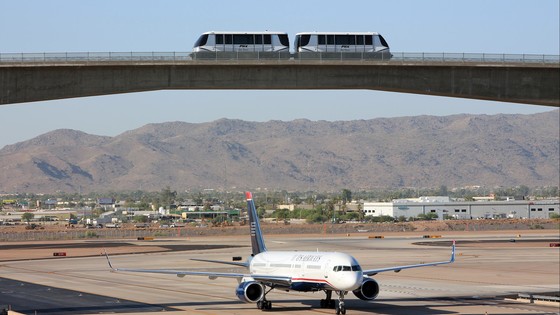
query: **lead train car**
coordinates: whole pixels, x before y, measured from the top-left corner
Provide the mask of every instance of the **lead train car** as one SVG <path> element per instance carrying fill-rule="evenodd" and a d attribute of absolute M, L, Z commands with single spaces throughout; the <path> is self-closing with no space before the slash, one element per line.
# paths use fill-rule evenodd
<path fill-rule="evenodd" d="M 212 31 L 203 33 L 194 44 L 192 58 L 197 59 L 215 58 L 252 59 L 275 58 L 290 58 L 288 33 L 282 32 L 274 32 L 270 31 L 258 32 L 248 32 Z"/>

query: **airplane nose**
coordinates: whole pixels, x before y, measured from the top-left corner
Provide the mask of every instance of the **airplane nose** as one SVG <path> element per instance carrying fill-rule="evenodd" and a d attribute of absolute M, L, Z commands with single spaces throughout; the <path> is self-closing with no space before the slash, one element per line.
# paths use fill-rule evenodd
<path fill-rule="evenodd" d="M 348 274 L 347 274 L 341 284 L 340 289 L 346 291 L 351 291 L 355 290 L 361 286 L 363 280 L 363 276 L 362 272 L 353 272 Z"/>

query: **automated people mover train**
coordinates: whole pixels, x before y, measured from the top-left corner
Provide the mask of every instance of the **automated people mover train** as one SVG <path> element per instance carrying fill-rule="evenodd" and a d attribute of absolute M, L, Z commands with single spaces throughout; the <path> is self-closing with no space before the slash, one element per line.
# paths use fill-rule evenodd
<path fill-rule="evenodd" d="M 325 57 L 340 55 L 367 58 L 389 59 L 391 57 L 389 46 L 383 37 L 379 33 L 371 32 L 305 32 L 296 34 L 293 50 L 294 54 L 290 54 L 288 33 L 267 31 L 263 32 L 245 32 L 213 31 L 203 33 L 194 44 L 193 51 L 193 57 L 215 56 L 226 57 L 232 53 L 248 57 L 252 56 L 256 58 L 271 56 L 281 58 L 312 58 L 316 56 Z"/>

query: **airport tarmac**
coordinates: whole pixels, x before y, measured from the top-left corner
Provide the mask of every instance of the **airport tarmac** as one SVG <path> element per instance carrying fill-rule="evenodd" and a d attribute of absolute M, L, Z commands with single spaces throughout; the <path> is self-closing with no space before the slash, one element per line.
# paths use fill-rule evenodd
<path fill-rule="evenodd" d="M 106 258 L 100 254 L 104 242 L 113 262 L 116 267 L 187 269 L 202 271 L 241 271 L 233 267 L 188 260 L 194 258 L 229 260 L 234 256 L 248 257 L 250 241 L 248 236 L 225 236 L 221 237 L 197 237 L 148 241 L 124 240 L 115 241 L 69 242 L 45 248 L 31 249 L 17 246 L 0 250 L 0 310 L 10 305 L 13 310 L 25 314 L 161 314 L 261 314 L 254 304 L 243 303 L 235 297 L 236 280 L 221 278 L 212 281 L 206 277 L 178 277 L 160 274 L 116 273 L 110 272 Z M 457 314 L 560 314 L 559 303 L 525 303 L 504 298 L 519 293 L 560 292 L 560 247 L 549 247 L 549 242 L 558 242 L 559 231 L 501 231 L 497 233 L 473 232 L 440 232 L 441 238 L 425 239 L 419 233 L 387 234 L 381 239 L 368 238 L 369 234 L 337 235 L 265 235 L 268 250 L 311 250 L 347 252 L 357 258 L 364 269 L 445 260 L 449 259 L 451 240 L 457 240 L 457 256 L 454 264 L 377 274 L 374 278 L 379 282 L 381 291 L 377 299 L 369 302 L 359 300 L 350 292 L 346 298 L 347 314 L 418 314 L 422 315 Z M 334 309 L 321 309 L 318 302 L 325 297 L 323 292 L 312 293 L 273 291 L 266 296 L 272 303 L 272 314 L 335 314 Z M 68 243 L 68 252 L 74 254 L 64 257 L 52 257 L 36 256 L 39 251 L 62 251 Z M 86 254 L 80 255 L 76 247 L 83 247 Z M 428 241 L 432 246 L 415 244 Z"/>

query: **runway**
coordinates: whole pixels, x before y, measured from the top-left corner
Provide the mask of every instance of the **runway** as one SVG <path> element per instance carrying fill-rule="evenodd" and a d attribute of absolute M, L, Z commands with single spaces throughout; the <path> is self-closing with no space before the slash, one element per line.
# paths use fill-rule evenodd
<path fill-rule="evenodd" d="M 529 304 L 503 298 L 518 293 L 560 292 L 560 249 L 547 246 L 550 240 L 558 240 L 558 231 L 504 231 L 499 233 L 469 232 L 442 232 L 442 238 L 431 240 L 422 239 L 421 233 L 391 234 L 382 239 L 370 239 L 367 234 L 339 235 L 265 235 L 269 250 L 311 250 L 347 252 L 357 258 L 363 268 L 384 267 L 449 259 L 451 239 L 458 241 L 456 262 L 449 265 L 422 268 L 379 274 L 373 277 L 380 283 L 381 291 L 377 299 L 371 302 L 361 301 L 349 293 L 346 299 L 347 314 L 427 314 L 559 314 L 558 304 Z M 241 302 L 235 296 L 236 280 L 222 278 L 211 280 L 205 277 L 192 277 L 178 278 L 171 275 L 110 272 L 105 257 L 100 255 L 98 247 L 83 258 L 78 255 L 56 258 L 16 258 L 19 249 L 11 247 L 9 256 L 15 259 L 0 261 L 0 308 L 10 305 L 13 310 L 25 314 L 99 314 L 103 313 L 142 314 L 262 314 L 255 305 Z M 249 237 L 193 237 L 186 239 L 170 239 L 147 242 L 132 240 L 119 240 L 135 254 L 107 246 L 113 264 L 118 267 L 191 269 L 201 271 L 241 271 L 237 268 L 189 260 L 195 258 L 231 260 L 233 256 L 242 256 L 245 260 L 249 251 Z M 271 301 L 273 314 L 334 314 L 334 309 L 319 309 L 319 300 L 325 297 L 323 292 L 311 293 L 273 291 L 266 296 Z M 139 248 L 164 248 L 168 250 L 140 253 Z M 432 246 L 414 244 L 419 242 L 443 242 Z M 77 248 L 75 243 L 68 248 Z M 56 251 L 64 245 L 57 245 Z M 26 249 L 20 251 L 27 254 Z"/>

